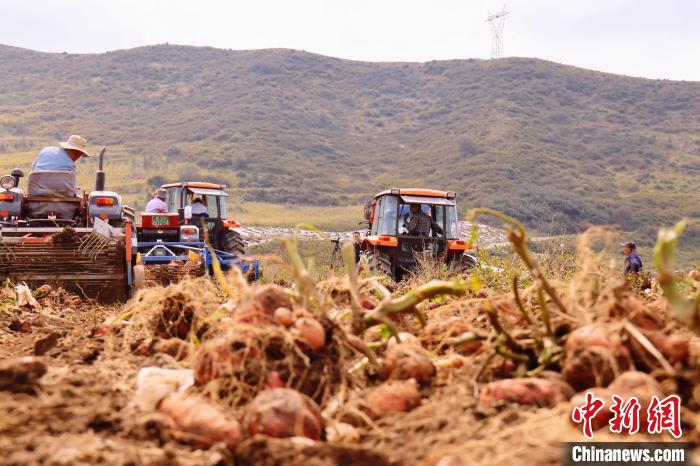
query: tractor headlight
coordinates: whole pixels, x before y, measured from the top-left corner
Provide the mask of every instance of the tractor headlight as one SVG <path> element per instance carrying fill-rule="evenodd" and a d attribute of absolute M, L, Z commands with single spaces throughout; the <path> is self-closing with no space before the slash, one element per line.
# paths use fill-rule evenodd
<path fill-rule="evenodd" d="M 6 175 L 1 178 L 0 179 L 0 187 L 4 188 L 5 190 L 9 190 L 15 187 L 15 178 L 9 175 Z"/>

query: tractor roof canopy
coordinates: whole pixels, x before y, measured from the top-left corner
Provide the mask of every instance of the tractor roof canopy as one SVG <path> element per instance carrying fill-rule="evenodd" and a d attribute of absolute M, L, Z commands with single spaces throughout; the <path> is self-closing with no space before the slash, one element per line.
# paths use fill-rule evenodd
<path fill-rule="evenodd" d="M 434 198 L 453 199 L 457 196 L 455 192 L 440 191 L 438 190 L 415 188 L 391 188 L 393 189 L 386 190 L 379 193 L 374 196 L 376 198 L 386 195 L 413 196 L 432 198 L 432 201 L 427 203 L 435 203 Z"/>
<path fill-rule="evenodd" d="M 405 195 L 401 195 L 401 200 L 406 204 L 415 204 L 438 205 L 443 205 L 452 206 L 456 205 L 455 199 L 450 199 L 438 197 L 418 196 Z"/>
<path fill-rule="evenodd" d="M 161 188 L 186 187 L 190 188 L 194 188 L 213 189 L 222 190 L 226 189 L 226 185 L 222 185 L 213 183 L 201 182 L 179 182 L 175 183 L 171 183 L 161 186 Z"/>
<path fill-rule="evenodd" d="M 210 195 L 220 197 L 228 197 L 229 195 L 225 192 L 219 189 L 199 188 L 191 187 L 187 187 L 187 190 L 195 194 L 206 195 Z"/>

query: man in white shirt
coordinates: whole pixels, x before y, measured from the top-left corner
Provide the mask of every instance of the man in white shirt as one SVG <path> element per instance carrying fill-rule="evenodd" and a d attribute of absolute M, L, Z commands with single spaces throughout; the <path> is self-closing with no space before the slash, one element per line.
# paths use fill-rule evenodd
<path fill-rule="evenodd" d="M 198 197 L 195 197 L 192 201 L 192 214 L 195 215 L 208 215 L 208 210 L 202 198 Z"/>
<path fill-rule="evenodd" d="M 147 203 L 145 210 L 146 213 L 168 213 L 168 208 L 165 200 L 167 197 L 167 191 L 164 189 L 158 189 L 152 200 Z"/>

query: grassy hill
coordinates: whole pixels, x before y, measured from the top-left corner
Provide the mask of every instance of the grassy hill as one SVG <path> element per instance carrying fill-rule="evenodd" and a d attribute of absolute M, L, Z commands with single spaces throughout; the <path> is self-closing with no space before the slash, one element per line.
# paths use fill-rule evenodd
<path fill-rule="evenodd" d="M 430 186 L 458 191 L 462 207 L 480 205 L 505 211 L 543 232 L 575 231 L 591 224 L 616 224 L 649 240 L 657 225 L 670 223 L 682 215 L 700 216 L 700 196 L 693 179 L 700 174 L 700 83 L 627 78 L 534 59 L 458 60 L 421 63 L 371 63 L 342 60 L 291 50 L 238 51 L 164 45 L 98 54 L 47 54 L 0 45 L 0 169 L 15 164 L 26 166 L 38 149 L 76 132 L 93 144 L 110 146 L 107 180 L 132 202 L 142 203 L 150 189 L 161 182 L 184 178 L 209 178 L 229 183 L 245 201 L 315 205 L 358 205 L 375 191 L 388 186 Z M 90 180 L 93 161 L 82 163 L 81 176 Z"/>

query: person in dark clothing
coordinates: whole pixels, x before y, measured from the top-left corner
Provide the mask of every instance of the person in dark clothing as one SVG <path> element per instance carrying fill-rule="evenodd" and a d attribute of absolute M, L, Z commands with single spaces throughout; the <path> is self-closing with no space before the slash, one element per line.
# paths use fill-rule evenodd
<path fill-rule="evenodd" d="M 623 248 L 624 253 L 626 256 L 624 264 L 624 274 L 637 273 L 641 272 L 643 265 L 641 259 L 636 252 L 636 243 L 632 241 L 628 241 L 621 244 Z"/>
<path fill-rule="evenodd" d="M 360 260 L 361 248 L 361 236 L 359 232 L 353 232 L 353 241 L 355 256 L 355 264 L 359 264 Z"/>
<path fill-rule="evenodd" d="M 437 234 L 442 234 L 443 232 L 441 226 L 434 221 L 430 215 L 423 213 L 419 204 L 410 204 L 410 218 L 404 220 L 404 227 L 408 232 L 409 235 L 420 236 L 430 236 L 431 228 Z"/>

